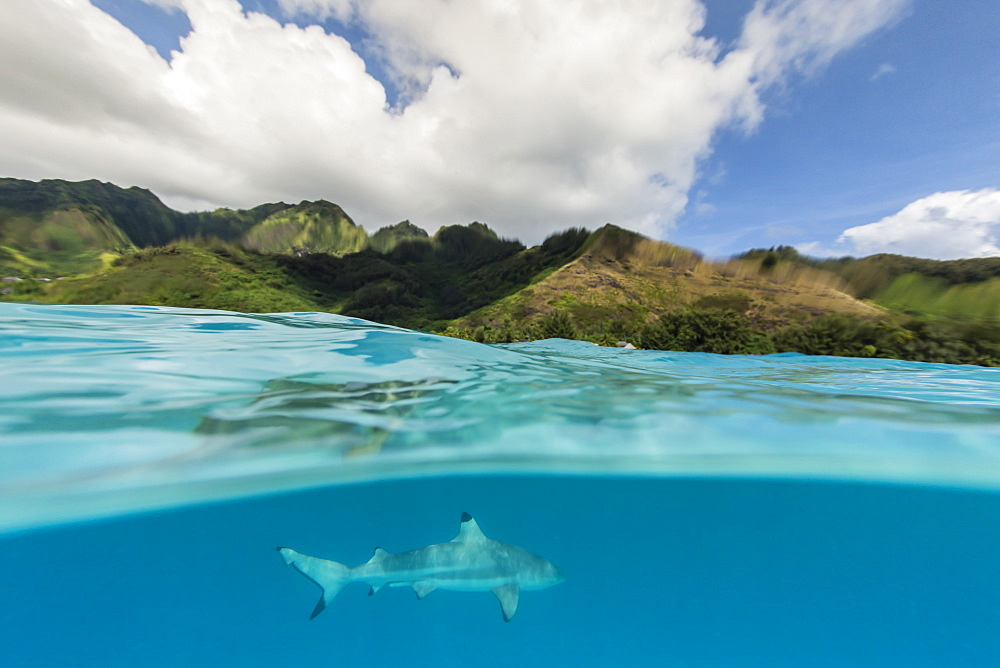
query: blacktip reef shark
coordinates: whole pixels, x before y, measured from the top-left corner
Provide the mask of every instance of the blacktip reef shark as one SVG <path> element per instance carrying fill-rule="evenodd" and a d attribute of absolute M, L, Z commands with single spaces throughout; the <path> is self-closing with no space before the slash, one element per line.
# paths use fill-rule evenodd
<path fill-rule="evenodd" d="M 397 554 L 376 548 L 369 562 L 352 568 L 337 562 L 304 555 L 286 547 L 277 548 L 287 565 L 291 565 L 321 588 L 322 594 L 310 618 L 316 618 L 346 585 L 355 581 L 370 585 L 369 596 L 373 595 L 384 586 L 413 588 L 418 599 L 422 599 L 436 589 L 463 591 L 491 591 L 499 599 L 504 619 L 508 623 L 516 613 L 520 590 L 542 590 L 564 581 L 565 577 L 561 570 L 547 560 L 519 547 L 487 538 L 470 514 L 462 513 L 459 535 L 451 541 Z"/>

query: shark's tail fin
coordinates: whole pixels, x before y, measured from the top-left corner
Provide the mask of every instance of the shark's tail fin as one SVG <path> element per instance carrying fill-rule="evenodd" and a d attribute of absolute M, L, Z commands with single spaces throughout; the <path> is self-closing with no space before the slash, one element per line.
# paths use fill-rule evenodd
<path fill-rule="evenodd" d="M 313 619 L 323 611 L 328 603 L 333 600 L 345 584 L 350 581 L 350 568 L 337 562 L 317 558 L 305 555 L 284 547 L 277 548 L 287 565 L 291 565 L 321 588 L 323 592 L 310 618 Z"/>

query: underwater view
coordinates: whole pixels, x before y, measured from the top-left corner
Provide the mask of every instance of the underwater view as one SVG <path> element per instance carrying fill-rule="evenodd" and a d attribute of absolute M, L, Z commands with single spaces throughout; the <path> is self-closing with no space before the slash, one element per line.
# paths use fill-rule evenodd
<path fill-rule="evenodd" d="M 561 339 L 488 345 L 323 313 L 256 314 L 143 306 L 68 306 L 4 303 L 0 307 L 0 660 L 8 666 L 377 665 L 403 661 L 415 665 L 997 665 L 1000 650 L 1000 371 L 983 367 L 791 354 L 745 356 L 616 349 Z"/>

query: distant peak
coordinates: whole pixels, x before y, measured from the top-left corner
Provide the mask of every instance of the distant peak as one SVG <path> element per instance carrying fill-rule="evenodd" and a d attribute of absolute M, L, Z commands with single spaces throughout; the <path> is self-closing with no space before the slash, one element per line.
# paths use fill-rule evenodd
<path fill-rule="evenodd" d="M 390 233 L 403 234 L 410 236 L 429 237 L 428 233 L 423 229 L 413 224 L 408 220 L 403 220 L 393 225 L 381 227 L 376 233 Z"/>
<path fill-rule="evenodd" d="M 342 208 L 338 205 L 325 199 L 320 199 L 318 200 L 303 200 L 296 205 L 297 206 L 303 208 L 334 209 L 342 212 Z"/>
<path fill-rule="evenodd" d="M 439 239 L 450 236 L 473 234 L 477 236 L 484 237 L 494 240 L 499 240 L 499 235 L 487 225 L 477 221 L 464 225 L 456 225 L 442 226 L 434 236 Z"/>

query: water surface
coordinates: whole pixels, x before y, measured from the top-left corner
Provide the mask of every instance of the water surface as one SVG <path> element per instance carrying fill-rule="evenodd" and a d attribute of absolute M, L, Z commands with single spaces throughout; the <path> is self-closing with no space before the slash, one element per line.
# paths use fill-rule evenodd
<path fill-rule="evenodd" d="M 488 346 L 324 313 L 261 315 L 151 307 L 0 304 L 0 486 L 0 527 L 11 527 L 351 481 L 476 472 L 784 476 L 901 481 L 995 489 L 1000 481 L 1000 370 L 888 360 L 774 355 L 759 357 L 610 349 L 567 340 Z"/>

